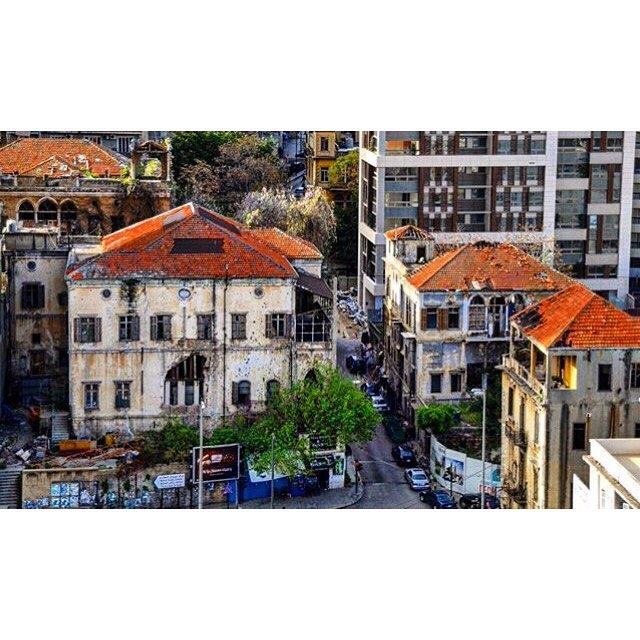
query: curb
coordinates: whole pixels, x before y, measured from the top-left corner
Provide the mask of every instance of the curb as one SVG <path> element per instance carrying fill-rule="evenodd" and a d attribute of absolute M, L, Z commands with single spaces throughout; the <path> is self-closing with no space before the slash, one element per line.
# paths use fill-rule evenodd
<path fill-rule="evenodd" d="M 359 482 L 362 488 L 360 495 L 356 497 L 353 501 L 347 504 L 346 504 L 336 508 L 341 509 L 342 509 L 350 507 L 357 503 L 363 498 L 365 491 L 365 484 L 362 480 L 362 478 L 359 478 Z"/>

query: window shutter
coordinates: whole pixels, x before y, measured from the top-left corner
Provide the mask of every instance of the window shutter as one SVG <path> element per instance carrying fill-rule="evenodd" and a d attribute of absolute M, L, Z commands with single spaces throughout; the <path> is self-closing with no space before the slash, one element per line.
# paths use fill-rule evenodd
<path fill-rule="evenodd" d="M 440 308 L 437 311 L 437 328 L 440 330 L 447 329 L 448 310 Z"/>
<path fill-rule="evenodd" d="M 272 337 L 272 327 L 271 316 L 272 315 L 268 314 L 265 317 L 265 337 L 270 338 Z"/>
<path fill-rule="evenodd" d="M 21 293 L 21 308 L 23 309 L 27 309 L 28 307 L 28 289 L 27 285 L 23 284 L 22 286 Z"/>
<path fill-rule="evenodd" d="M 73 328 L 74 342 L 78 342 L 79 340 L 80 328 L 80 319 L 78 318 L 74 318 L 73 324 Z"/>
<path fill-rule="evenodd" d="M 157 316 L 153 316 L 151 317 L 150 328 L 150 336 L 151 340 L 157 340 L 158 333 L 157 328 L 158 330 L 158 318 Z"/>
<path fill-rule="evenodd" d="M 164 339 L 169 341 L 172 340 L 172 317 L 170 316 L 165 316 L 164 327 Z"/>
<path fill-rule="evenodd" d="M 136 341 L 140 339 L 140 329 L 139 316 L 135 315 L 132 320 L 132 340 Z"/>
<path fill-rule="evenodd" d="M 45 298 L 44 295 L 45 289 L 44 284 L 38 284 L 37 303 L 37 308 L 43 308 L 45 305 L 44 300 L 45 302 Z"/>
<path fill-rule="evenodd" d="M 238 383 L 236 382 L 232 382 L 232 404 L 237 405 L 238 403 Z"/>
<path fill-rule="evenodd" d="M 291 335 L 291 330 L 292 318 L 291 314 L 286 314 L 285 319 L 285 337 L 290 339 Z"/>
<path fill-rule="evenodd" d="M 426 331 L 427 329 L 428 324 L 427 317 L 427 310 L 426 308 L 422 308 L 420 314 L 420 325 L 421 331 Z"/>
<path fill-rule="evenodd" d="M 95 321 L 95 342 L 101 342 L 101 318 L 96 318 Z"/>
<path fill-rule="evenodd" d="M 251 404 L 251 384 L 250 382 L 246 382 L 246 392 L 247 390 L 246 404 L 249 405 Z"/>

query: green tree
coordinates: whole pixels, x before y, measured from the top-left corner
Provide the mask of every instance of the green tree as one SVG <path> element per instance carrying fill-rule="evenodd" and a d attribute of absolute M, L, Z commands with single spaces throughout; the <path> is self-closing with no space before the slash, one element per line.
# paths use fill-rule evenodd
<path fill-rule="evenodd" d="M 193 426 L 186 423 L 180 418 L 175 417 L 169 419 L 160 430 L 152 430 L 144 432 L 141 437 L 141 456 L 144 462 L 151 464 L 179 462 L 184 462 L 188 461 L 191 449 L 199 444 L 199 433 Z"/>
<path fill-rule="evenodd" d="M 347 189 L 351 200 L 357 201 L 358 195 L 359 169 L 359 154 L 358 150 L 353 150 L 346 154 L 338 157 L 329 169 L 328 176 L 330 189 Z"/>
<path fill-rule="evenodd" d="M 427 429 L 434 433 L 441 434 L 448 432 L 455 425 L 455 409 L 452 405 L 433 403 L 419 407 L 416 411 L 416 421 L 418 428 Z"/>

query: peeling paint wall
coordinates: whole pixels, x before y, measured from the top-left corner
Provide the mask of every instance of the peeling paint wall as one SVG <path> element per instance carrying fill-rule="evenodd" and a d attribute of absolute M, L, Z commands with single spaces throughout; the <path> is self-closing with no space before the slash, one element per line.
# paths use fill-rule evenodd
<path fill-rule="evenodd" d="M 265 333 L 265 315 L 271 313 L 295 314 L 295 288 L 293 280 L 234 280 L 225 285 L 224 280 L 157 280 L 129 283 L 117 281 L 69 281 L 70 382 L 70 404 L 74 431 L 99 434 L 111 429 L 132 430 L 151 428 L 170 415 L 181 415 L 193 423 L 197 419 L 199 398 L 197 384 L 192 405 L 184 407 L 182 395 L 178 406 L 169 404 L 167 373 L 175 365 L 194 354 L 205 357 L 204 382 L 205 418 L 208 423 L 217 424 L 220 418 L 246 409 L 232 404 L 232 383 L 246 380 L 251 383 L 251 410 L 258 411 L 265 407 L 267 380 L 278 380 L 283 387 L 305 376 L 317 360 L 331 361 L 331 343 L 299 343 L 287 338 L 266 338 Z M 100 343 L 80 343 L 73 340 L 73 319 L 84 316 L 101 317 L 102 334 Z M 119 341 L 119 317 L 127 314 L 139 315 L 140 339 L 132 342 Z M 157 314 L 171 315 L 171 341 L 151 340 L 151 317 Z M 213 340 L 199 340 L 197 336 L 197 315 L 214 313 Z M 116 381 L 130 381 L 131 403 L 128 409 L 115 409 Z M 99 382 L 99 409 L 88 411 L 84 407 L 84 383 Z M 247 313 L 246 339 L 232 339 L 231 315 Z"/>

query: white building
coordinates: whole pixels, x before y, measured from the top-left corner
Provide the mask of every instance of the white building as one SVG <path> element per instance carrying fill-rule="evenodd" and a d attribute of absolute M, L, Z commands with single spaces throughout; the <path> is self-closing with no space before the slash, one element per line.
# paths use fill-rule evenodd
<path fill-rule="evenodd" d="M 432 233 L 437 244 L 473 242 L 479 240 L 533 245 L 550 250 L 555 244 L 565 263 L 573 267 L 573 277 L 622 306 L 628 305 L 627 292 L 640 292 L 640 162 L 636 162 L 636 154 L 640 154 L 640 135 L 637 143 L 636 132 L 574 131 L 467 132 L 461 131 L 364 131 L 360 141 L 359 296 L 362 307 L 380 322 L 384 293 L 384 232 L 410 223 Z"/>

